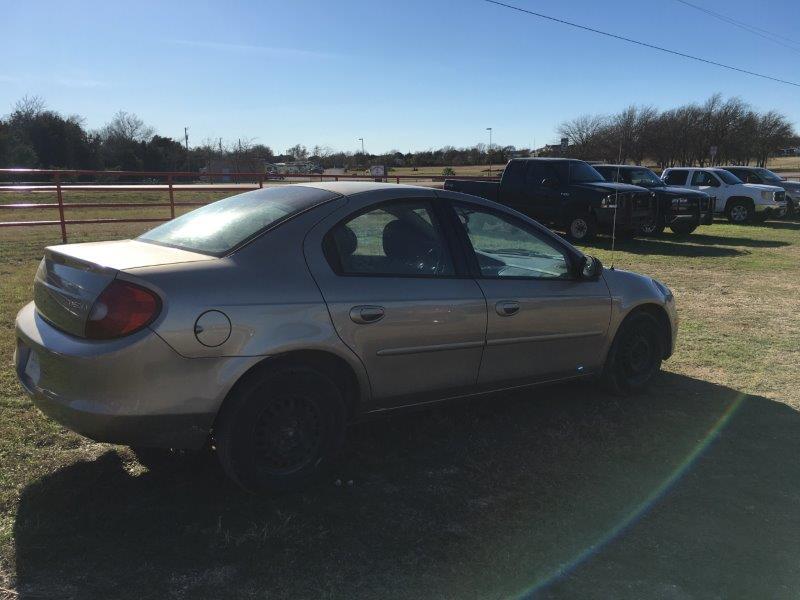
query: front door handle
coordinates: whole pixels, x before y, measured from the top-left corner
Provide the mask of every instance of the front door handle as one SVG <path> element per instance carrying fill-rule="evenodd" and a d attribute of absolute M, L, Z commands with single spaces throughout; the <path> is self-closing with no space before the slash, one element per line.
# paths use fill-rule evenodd
<path fill-rule="evenodd" d="M 519 312 L 520 308 L 519 302 L 515 301 L 504 300 L 496 303 L 495 308 L 498 315 L 503 316 L 512 316 Z"/>
<path fill-rule="evenodd" d="M 384 308 L 380 306 L 356 306 L 351 309 L 349 315 L 351 320 L 355 323 L 360 324 L 367 324 L 374 323 L 381 320 L 385 314 Z"/>

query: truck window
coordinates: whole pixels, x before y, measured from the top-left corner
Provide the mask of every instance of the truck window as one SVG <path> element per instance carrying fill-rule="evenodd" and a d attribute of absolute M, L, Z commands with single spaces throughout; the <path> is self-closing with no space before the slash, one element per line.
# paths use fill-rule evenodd
<path fill-rule="evenodd" d="M 687 174 L 687 170 L 672 170 L 667 173 L 665 180 L 665 184 L 671 185 L 682 186 L 686 184 Z"/>
<path fill-rule="evenodd" d="M 718 187 L 720 184 L 716 177 L 709 172 L 705 171 L 695 171 L 692 176 L 691 185 L 694 186 L 705 186 Z"/>
<path fill-rule="evenodd" d="M 571 183 L 581 183 L 600 182 L 604 181 L 602 175 L 587 163 L 576 161 L 569 163 L 570 167 L 570 172 L 569 179 Z"/>
<path fill-rule="evenodd" d="M 714 172 L 715 175 L 725 183 L 730 185 L 733 184 L 739 184 L 743 183 L 741 179 L 729 172 L 725 170 L 721 169 L 716 169 Z"/>
<path fill-rule="evenodd" d="M 526 176 L 526 185 L 531 186 L 539 186 L 543 185 L 543 181 L 547 179 L 558 183 L 559 179 L 556 171 L 551 165 L 540 162 L 532 161 L 529 165 Z"/>

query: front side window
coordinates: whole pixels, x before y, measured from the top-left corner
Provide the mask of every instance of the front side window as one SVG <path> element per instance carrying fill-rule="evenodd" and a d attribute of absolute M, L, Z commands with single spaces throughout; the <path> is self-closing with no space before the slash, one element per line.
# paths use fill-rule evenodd
<path fill-rule="evenodd" d="M 704 171 L 696 171 L 693 173 L 691 185 L 694 186 L 707 186 L 718 187 L 719 183 L 715 177 L 711 173 Z"/>
<path fill-rule="evenodd" d="M 755 173 L 762 178 L 765 182 L 769 183 L 778 184 L 783 182 L 780 176 L 769 170 L 764 168 L 759 168 L 755 169 Z"/>
<path fill-rule="evenodd" d="M 503 215 L 478 206 L 460 204 L 455 206 L 456 213 L 471 243 L 482 277 L 494 278 L 570 279 L 569 266 L 565 252 L 555 244 L 539 236 L 527 224 L 507 215 Z"/>
<path fill-rule="evenodd" d="M 455 271 L 452 259 L 434 211 L 429 201 L 400 200 L 381 205 L 336 226 L 325 237 L 325 253 L 336 272 L 349 275 L 394 276 L 453 276 Z"/>

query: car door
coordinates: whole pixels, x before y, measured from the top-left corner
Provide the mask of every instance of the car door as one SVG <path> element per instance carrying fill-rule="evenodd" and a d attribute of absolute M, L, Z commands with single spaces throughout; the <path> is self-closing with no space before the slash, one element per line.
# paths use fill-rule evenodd
<path fill-rule="evenodd" d="M 459 201 L 453 203 L 455 221 L 471 259 L 473 273 L 487 300 L 487 320 L 486 343 L 478 381 L 484 387 L 500 387 L 511 384 L 563 378 L 598 372 L 604 361 L 603 350 L 611 313 L 610 293 L 603 279 L 589 280 L 576 278 L 576 254 L 554 235 L 513 215 L 482 205 Z"/>
<path fill-rule="evenodd" d="M 568 188 L 561 179 L 552 163 L 541 161 L 531 161 L 526 174 L 527 188 L 531 190 L 536 204 L 536 215 L 530 215 L 536 219 L 545 223 L 551 223 L 556 222 L 560 219 L 564 202 L 570 197 Z"/>
<path fill-rule="evenodd" d="M 350 196 L 346 207 L 318 224 L 308 235 L 304 245 L 309 267 L 320 288 L 339 338 L 361 359 L 369 376 L 375 409 L 404 405 L 470 390 L 475 386 L 485 339 L 486 303 L 478 285 L 466 271 L 463 257 L 455 247 L 443 224 L 435 197 L 416 190 L 404 190 L 404 198 L 396 198 L 392 189 Z"/>
<path fill-rule="evenodd" d="M 715 212 L 722 212 L 726 200 L 721 192 L 721 184 L 718 178 L 714 174 L 709 171 L 701 170 L 696 170 L 691 173 L 690 188 L 702 191 L 716 198 L 717 205 L 715 207 Z"/>

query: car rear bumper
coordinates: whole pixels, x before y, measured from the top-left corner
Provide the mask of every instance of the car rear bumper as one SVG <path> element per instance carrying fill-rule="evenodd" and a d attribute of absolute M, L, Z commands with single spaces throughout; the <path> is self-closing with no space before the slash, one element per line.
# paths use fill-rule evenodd
<path fill-rule="evenodd" d="M 231 386 L 253 359 L 240 358 L 188 359 L 180 356 L 149 328 L 122 339 L 100 341 L 77 338 L 58 330 L 41 317 L 31 302 L 19 312 L 16 321 L 16 339 L 15 366 L 18 379 L 35 404 L 45 414 L 72 430 L 98 441 L 131 445 L 196 449 L 205 443 L 220 405 Z"/>

